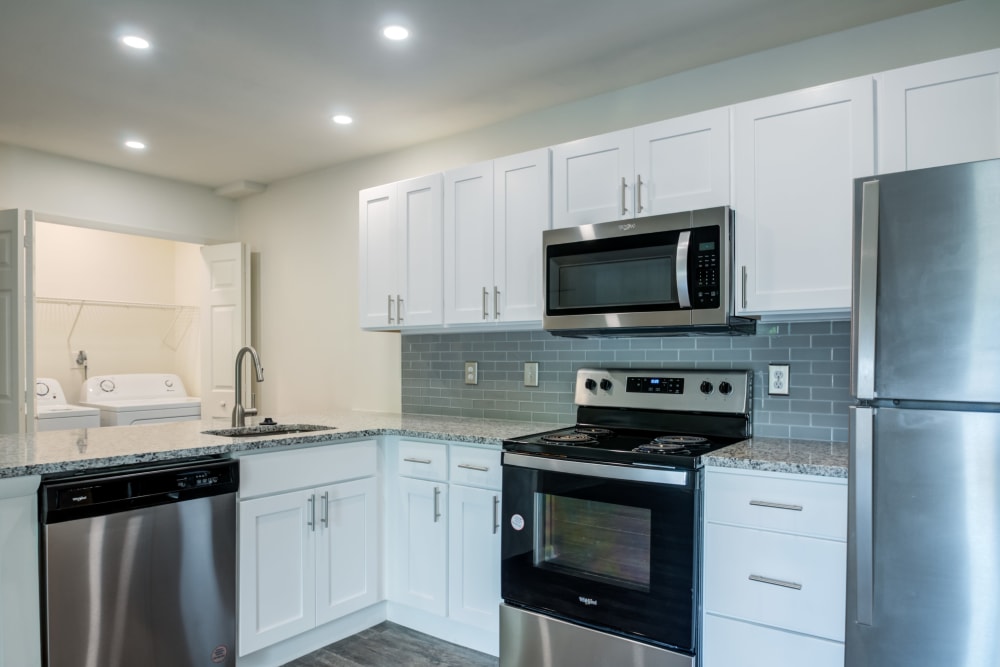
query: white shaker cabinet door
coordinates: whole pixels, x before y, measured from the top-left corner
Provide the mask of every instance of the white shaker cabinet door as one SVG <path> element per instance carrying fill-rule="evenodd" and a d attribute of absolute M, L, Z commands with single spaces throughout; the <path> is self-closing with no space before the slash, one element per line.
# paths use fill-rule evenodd
<path fill-rule="evenodd" d="M 466 324 L 487 322 L 495 319 L 496 286 L 493 274 L 493 162 L 489 161 L 449 171 L 445 174 L 444 229 L 444 294 L 445 324 Z"/>
<path fill-rule="evenodd" d="M 365 328 L 391 328 L 398 326 L 396 310 L 399 236 L 396 208 L 396 184 L 389 184 L 359 191 L 359 247 L 360 327 Z"/>
<path fill-rule="evenodd" d="M 403 328 L 414 326 L 439 325 L 443 322 L 443 287 L 442 240 L 443 230 L 442 207 L 442 178 L 441 173 L 400 182 L 396 186 L 397 241 L 400 247 L 397 254 L 400 259 L 398 269 L 400 278 L 395 297 L 403 301 L 397 305 L 397 324 Z"/>
<path fill-rule="evenodd" d="M 376 478 L 371 477 L 322 487 L 314 491 L 317 504 L 316 607 L 317 625 L 336 619 L 369 606 L 379 600 L 380 559 L 378 546 L 379 508 Z"/>
<path fill-rule="evenodd" d="M 499 623 L 500 585 L 500 491 L 451 485 L 449 501 L 449 517 L 451 533 L 449 541 L 449 618 L 487 630 L 495 630 Z"/>
<path fill-rule="evenodd" d="M 727 107 L 667 120 L 634 128 L 635 164 L 636 217 L 664 214 L 730 205 L 730 112 Z"/>
<path fill-rule="evenodd" d="M 570 142 L 552 148 L 553 198 L 553 229 L 634 218 L 634 201 L 633 164 L 634 156 L 633 131 L 629 129 Z"/>
<path fill-rule="evenodd" d="M 447 615 L 447 539 L 448 483 L 398 477 L 397 502 L 393 519 L 396 523 L 390 533 L 393 568 L 390 597 L 394 601 L 441 616 Z"/>
<path fill-rule="evenodd" d="M 240 537 L 239 568 L 239 654 L 244 655 L 309 630 L 315 625 L 315 535 L 310 491 L 296 491 L 239 502 Z"/>
<path fill-rule="evenodd" d="M 542 268 L 542 232 L 550 227 L 551 175 L 549 148 L 494 160 L 494 280 L 497 291 L 494 295 L 494 315 L 496 319 L 507 322 L 541 321 L 543 301 Z"/>
<path fill-rule="evenodd" d="M 737 312 L 745 315 L 777 315 L 807 313 L 848 313 L 851 304 L 853 203 L 853 179 L 874 173 L 874 118 L 873 79 L 864 77 L 748 102 L 735 106 L 734 151 Z"/>
<path fill-rule="evenodd" d="M 878 76 L 879 173 L 890 173 L 1000 157 L 1000 49 L 892 70 Z"/>

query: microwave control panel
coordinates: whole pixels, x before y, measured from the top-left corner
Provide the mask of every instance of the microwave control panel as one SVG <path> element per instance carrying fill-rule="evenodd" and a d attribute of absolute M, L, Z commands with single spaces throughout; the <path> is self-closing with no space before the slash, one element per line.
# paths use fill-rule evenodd
<path fill-rule="evenodd" d="M 704 309 L 719 307 L 721 296 L 719 227 L 700 227 L 692 230 L 688 255 L 689 296 L 693 308 Z"/>

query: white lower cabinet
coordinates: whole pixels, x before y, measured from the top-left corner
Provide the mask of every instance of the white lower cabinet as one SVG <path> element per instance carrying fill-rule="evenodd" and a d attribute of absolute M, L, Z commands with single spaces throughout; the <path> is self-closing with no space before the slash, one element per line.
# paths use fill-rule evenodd
<path fill-rule="evenodd" d="M 390 575 L 389 586 L 390 618 L 424 632 L 483 651 L 496 653 L 498 644 L 500 591 L 500 532 L 499 528 L 501 475 L 499 450 L 472 446 L 400 439 L 389 443 L 388 465 L 395 469 L 395 477 L 389 488 L 390 508 L 387 553 Z"/>
<path fill-rule="evenodd" d="M 373 440 L 243 457 L 241 464 L 239 587 L 239 654 L 246 655 L 373 604 L 380 599 L 379 582 L 381 577 L 379 540 L 380 508 L 377 478 L 377 445 Z M 309 488 L 283 489 L 305 485 Z M 332 483 L 317 484 L 323 479 Z"/>
<path fill-rule="evenodd" d="M 825 667 L 842 666 L 845 615 L 847 486 L 845 479 L 763 472 L 709 469 L 706 475 L 703 597 L 704 625 L 702 654 L 704 667 L 790 667 L 804 665 Z"/>
<path fill-rule="evenodd" d="M 39 604 L 39 531 L 37 495 L 40 480 L 38 476 L 0 479 L 0 667 L 41 667 L 41 638 Z"/>

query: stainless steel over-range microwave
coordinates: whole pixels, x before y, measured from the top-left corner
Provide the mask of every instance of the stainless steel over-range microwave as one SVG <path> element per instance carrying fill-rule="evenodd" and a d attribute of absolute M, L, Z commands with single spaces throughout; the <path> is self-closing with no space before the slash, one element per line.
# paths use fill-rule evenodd
<path fill-rule="evenodd" d="M 732 213 L 727 206 L 708 209 L 545 231 L 543 235 L 544 293 L 543 327 L 555 335 L 578 336 L 641 336 L 693 335 L 709 333 L 754 334 L 755 321 L 733 315 Z"/>

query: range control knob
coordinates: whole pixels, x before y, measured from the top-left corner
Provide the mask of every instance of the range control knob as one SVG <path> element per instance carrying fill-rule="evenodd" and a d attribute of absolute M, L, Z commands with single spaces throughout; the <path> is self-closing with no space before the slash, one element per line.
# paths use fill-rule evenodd
<path fill-rule="evenodd" d="M 704 394 L 711 394 L 714 388 L 712 383 L 706 380 L 701 383 L 700 387 L 700 391 Z"/>
<path fill-rule="evenodd" d="M 719 384 L 719 391 L 724 395 L 729 395 L 733 390 L 733 386 L 728 382 L 724 381 Z"/>
<path fill-rule="evenodd" d="M 607 379 L 602 379 L 600 382 L 600 388 L 605 391 L 609 391 L 612 387 L 612 382 Z"/>
<path fill-rule="evenodd" d="M 595 380 L 591 378 L 585 380 L 584 385 L 586 389 L 591 391 L 595 390 L 597 384 Z"/>

